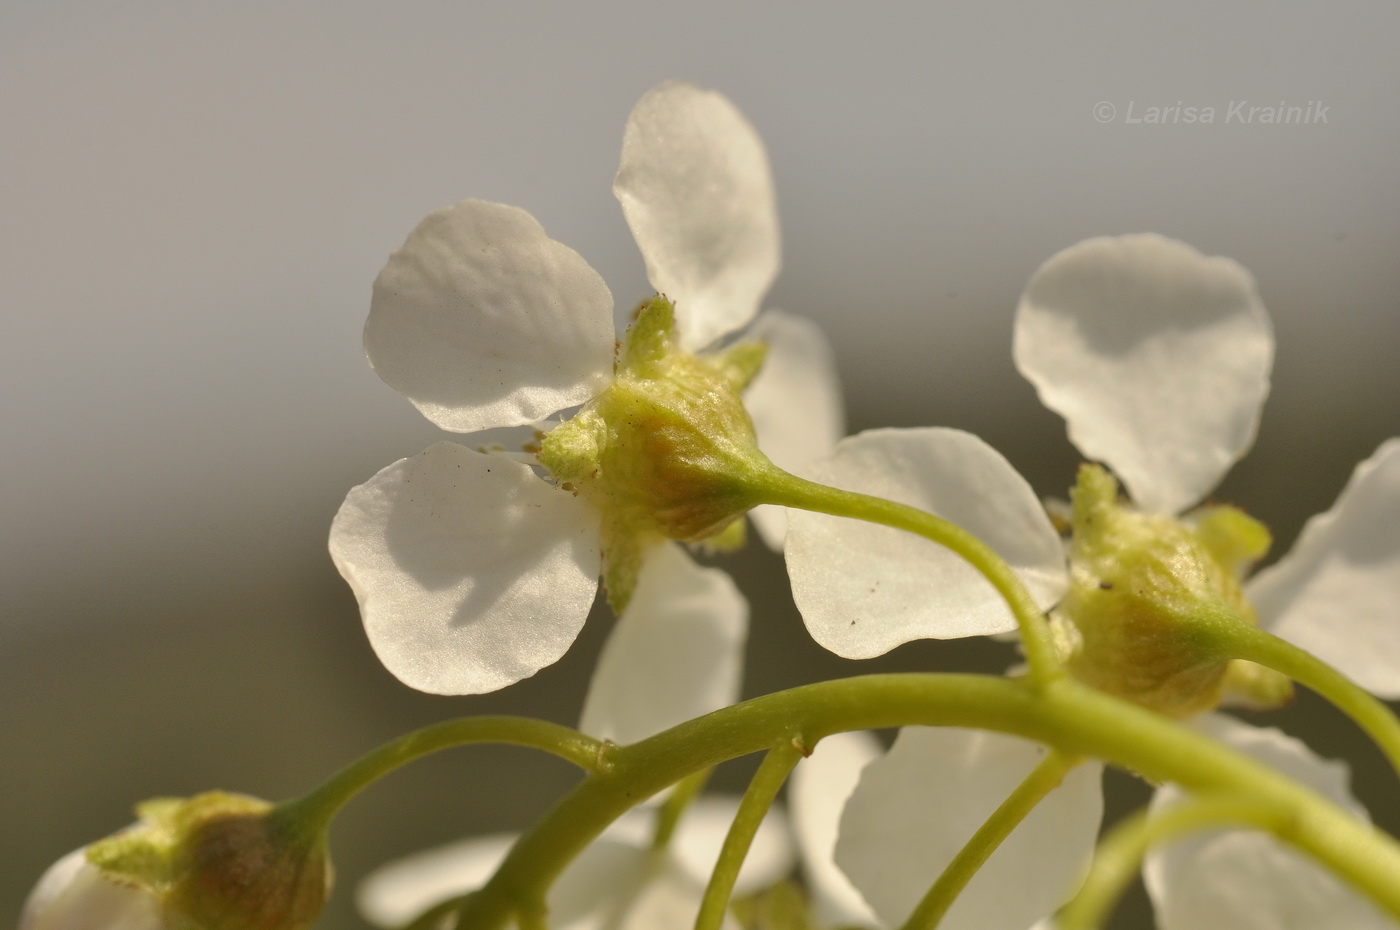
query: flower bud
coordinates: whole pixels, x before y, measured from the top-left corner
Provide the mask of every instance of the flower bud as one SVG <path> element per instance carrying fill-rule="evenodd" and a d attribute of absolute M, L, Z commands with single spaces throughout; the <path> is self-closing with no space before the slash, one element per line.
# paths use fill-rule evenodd
<path fill-rule="evenodd" d="M 158 799 L 138 805 L 138 824 L 67 856 L 51 867 L 33 891 L 21 918 L 20 930 L 304 930 L 317 919 L 330 889 L 331 871 L 322 833 L 286 818 L 269 803 L 245 796 L 211 792 L 188 799 Z"/>

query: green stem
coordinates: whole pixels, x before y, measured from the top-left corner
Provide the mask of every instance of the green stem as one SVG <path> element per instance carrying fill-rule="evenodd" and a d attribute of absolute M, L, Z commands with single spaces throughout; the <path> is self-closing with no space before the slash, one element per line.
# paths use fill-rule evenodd
<path fill-rule="evenodd" d="M 1062 783 L 1064 777 L 1078 762 L 1053 749 L 981 826 L 949 863 L 904 924 L 902 930 L 935 930 L 962 890 L 1007 837 L 1048 794 Z"/>
<path fill-rule="evenodd" d="M 1032 682 L 1043 685 L 1065 674 L 1056 655 L 1043 612 L 1015 573 L 997 553 L 969 532 L 946 520 L 911 506 L 860 493 L 834 488 L 775 470 L 758 481 L 756 490 L 762 497 L 762 502 L 874 523 L 910 532 L 941 545 L 963 558 L 989 582 L 1005 601 L 1017 623 Z"/>
<path fill-rule="evenodd" d="M 1354 721 L 1381 749 L 1396 772 L 1400 774 L 1400 722 L 1385 704 L 1332 667 L 1299 647 L 1256 627 L 1237 622 L 1226 624 L 1214 624 L 1206 629 L 1217 647 L 1234 658 L 1246 659 L 1281 673 L 1319 694 Z"/>
<path fill-rule="evenodd" d="M 1233 795 L 1214 795 L 1185 800 L 1161 812 L 1140 811 L 1114 828 L 1100 844 L 1089 872 L 1075 897 L 1056 918 L 1057 930 L 1095 930 L 1101 925 L 1128 885 L 1138 873 L 1142 861 L 1150 847 L 1190 833 L 1227 824 L 1242 824 L 1277 833 L 1287 829 L 1287 815 L 1271 806 Z"/>
<path fill-rule="evenodd" d="M 386 743 L 340 771 L 310 793 L 279 805 L 279 812 L 292 822 L 324 830 L 342 806 L 361 791 L 395 770 L 426 755 L 448 748 L 479 743 L 498 743 L 534 748 L 560 757 L 595 775 L 606 772 L 609 766 L 609 744 L 562 726 L 529 718 L 509 716 L 482 716 L 449 721 L 420 729 Z"/>
<path fill-rule="evenodd" d="M 704 894 L 695 924 L 695 930 L 720 930 L 723 924 L 734 885 L 753 840 L 775 797 L 796 764 L 808 751 L 798 739 L 790 738 L 768 751 L 743 797 L 724 842 Z"/>
<path fill-rule="evenodd" d="M 591 775 L 520 838 L 489 883 L 462 906 L 458 926 L 481 930 L 504 927 L 519 902 L 539 900 L 564 867 L 614 820 L 634 804 L 693 773 L 746 754 L 767 749 L 797 733 L 807 746 L 834 732 L 913 725 L 966 727 L 999 731 L 1044 743 L 1070 756 L 1100 758 L 1161 782 L 1174 782 L 1194 794 L 1231 792 L 1250 797 L 1288 821 L 1278 837 L 1323 864 L 1396 918 L 1400 918 L 1400 843 L 1278 772 L 1169 719 L 1064 678 L 1039 688 L 1026 681 L 977 675 L 909 674 L 876 675 L 819 683 L 757 698 L 682 724 L 646 740 L 613 750 L 609 769 Z"/>

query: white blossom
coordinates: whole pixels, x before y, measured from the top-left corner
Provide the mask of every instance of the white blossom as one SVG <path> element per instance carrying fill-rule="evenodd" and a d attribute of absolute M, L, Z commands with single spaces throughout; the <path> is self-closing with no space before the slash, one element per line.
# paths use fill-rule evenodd
<path fill-rule="evenodd" d="M 1143 510 L 1173 515 L 1205 497 L 1252 441 L 1273 360 L 1272 330 L 1249 273 L 1229 259 L 1205 257 L 1185 244 L 1150 234 L 1088 240 L 1053 257 L 1033 276 L 1017 312 L 1014 352 L 1019 369 L 1036 385 L 1044 402 L 1065 416 L 1079 450 L 1113 468 Z M 1247 582 L 1245 589 L 1263 627 L 1314 651 L 1384 698 L 1400 696 L 1400 441 L 1392 438 L 1359 467 L 1331 511 L 1310 521 L 1291 553 Z M 1012 631 L 1016 624 L 986 583 L 968 569 L 954 570 L 959 558 L 905 534 L 822 515 L 793 513 L 787 556 L 795 597 L 815 638 L 845 657 L 869 657 L 919 637 L 947 638 Z M 834 456 L 813 467 L 829 483 L 914 504 L 951 520 L 995 548 L 1019 573 L 1039 604 L 1049 607 L 1067 580 L 1057 534 L 1025 481 L 993 450 L 958 430 L 872 431 L 843 441 Z"/>
<path fill-rule="evenodd" d="M 399 461 L 349 493 L 332 526 L 330 545 L 335 563 L 356 594 L 371 644 L 388 669 L 415 689 L 447 694 L 482 693 L 509 685 L 558 660 L 575 639 L 593 602 L 602 561 L 598 509 L 539 477 L 533 464 L 441 442 L 418 455 Z M 470 199 L 428 216 L 376 279 L 364 345 L 375 371 L 438 426 L 456 432 L 529 425 L 589 400 L 612 383 L 614 358 L 613 299 L 604 282 L 576 252 L 549 237 L 535 219 L 519 208 Z M 668 81 L 644 95 L 629 117 L 614 189 L 647 264 L 651 284 L 675 301 L 681 349 L 695 353 L 750 321 L 778 270 L 778 224 L 768 161 L 756 132 L 726 98 L 687 84 Z M 807 418 L 823 436 L 840 425 L 827 358 L 813 352 L 810 326 L 787 316 L 765 320 L 772 374 L 755 383 L 751 409 L 765 450 L 777 459 L 806 457 L 774 423 Z"/>
<path fill-rule="evenodd" d="M 905 727 L 887 753 L 868 733 L 849 733 L 827 737 L 794 772 L 791 799 L 795 835 L 817 915 L 823 926 L 900 927 L 966 841 L 1044 757 L 1044 747 L 1001 734 L 951 728 Z M 1073 769 L 1003 842 L 961 892 L 938 926 L 947 930 L 976 930 L 989 927 L 1028 928 L 1071 896 L 1092 854 L 1102 810 L 1101 764 L 1088 762 Z"/>
<path fill-rule="evenodd" d="M 1016 315 L 1015 359 L 1047 405 L 1064 415 L 1079 451 L 1112 467 L 1142 510 L 1174 516 L 1202 499 L 1252 442 L 1272 363 L 1273 335 L 1250 274 L 1230 260 L 1203 256 L 1183 243 L 1146 235 L 1088 240 L 1055 256 L 1033 276 Z M 1245 592 L 1263 627 L 1308 648 L 1384 698 L 1400 696 L 1400 444 L 1392 438 L 1358 468 L 1331 511 L 1310 520 L 1290 554 L 1245 583 Z M 950 555 L 920 541 L 822 516 L 799 513 L 791 518 L 787 554 L 796 599 L 815 638 L 845 657 L 873 656 L 918 637 L 943 638 L 1011 631 L 1015 625 L 983 579 L 950 569 Z M 1050 607 L 1067 580 L 1058 535 L 1041 513 L 1026 482 L 994 451 L 957 430 L 871 432 L 846 440 L 816 469 L 829 483 L 921 506 L 978 535 L 1007 560 L 1042 606 Z M 1224 830 L 1153 858 L 1146 874 L 1165 929 L 1260 927 L 1317 930 L 1333 926 L 1372 927 L 1374 911 L 1314 865 L 1247 831 Z M 920 804 L 939 810 L 989 809 L 988 786 L 1004 797 L 1024 772 L 1003 759 L 981 770 L 979 778 L 930 799 L 927 789 L 977 756 L 972 744 L 909 764 L 900 787 L 893 761 L 889 785 L 858 789 L 847 809 L 841 844 L 850 828 L 886 836 L 891 875 L 921 848 L 954 848 L 970 833 L 929 825 L 923 833 L 900 833 Z M 1283 769 L 1356 810 L 1337 772 L 1292 740 L 1218 717 L 1201 724 L 1217 738 Z M 850 876 L 872 902 L 883 893 L 863 865 L 874 846 L 868 843 L 842 861 L 859 869 Z M 908 905 L 911 890 L 889 897 L 891 914 Z M 1002 883 L 1023 884 L 1036 871 L 1003 874 Z M 878 545 L 886 573 L 863 556 Z M 1176 789 L 1165 789 L 1157 803 L 1169 803 Z"/>

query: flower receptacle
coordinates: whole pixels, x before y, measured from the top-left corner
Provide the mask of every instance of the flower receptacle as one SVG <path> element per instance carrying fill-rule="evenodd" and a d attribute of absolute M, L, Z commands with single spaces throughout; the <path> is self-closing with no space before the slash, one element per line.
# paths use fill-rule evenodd
<path fill-rule="evenodd" d="M 1099 465 L 1084 465 L 1072 494 L 1070 589 L 1052 617 L 1068 650 L 1067 664 L 1073 674 L 1090 685 L 1173 717 L 1187 717 L 1215 708 L 1228 688 L 1253 703 L 1274 705 L 1287 700 L 1287 685 L 1249 670 L 1232 671 L 1230 656 L 1221 654 L 1211 633 L 1218 624 L 1256 624 L 1255 615 L 1240 586 L 1240 573 L 1268 550 L 1269 536 L 1265 527 L 1234 508 L 1206 508 L 1195 521 L 1139 511 L 1119 501 L 1117 481 Z"/>
<path fill-rule="evenodd" d="M 756 502 L 752 478 L 773 468 L 757 447 L 753 426 L 740 394 L 762 364 L 763 347 L 744 342 L 715 355 L 694 355 L 677 345 L 672 304 L 660 294 L 643 305 L 621 346 L 613 384 L 544 438 L 538 458 L 557 482 L 592 501 L 603 513 L 605 577 L 613 606 L 620 610 L 629 597 L 640 555 L 647 545 L 665 539 L 700 542 L 718 538 Z"/>

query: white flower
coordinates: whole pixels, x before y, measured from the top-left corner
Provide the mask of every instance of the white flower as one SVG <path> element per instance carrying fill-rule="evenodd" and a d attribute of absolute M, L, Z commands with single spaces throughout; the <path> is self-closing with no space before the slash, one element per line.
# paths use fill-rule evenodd
<path fill-rule="evenodd" d="M 1032 744 L 1007 736 L 954 729 L 904 728 L 888 754 L 866 733 L 829 736 L 794 773 L 790 801 L 798 850 L 822 926 L 899 927 L 956 852 L 1038 760 L 1040 751 Z M 1311 861 L 1258 830 L 1224 829 L 1200 833 L 1150 850 L 1142 872 L 1162 930 L 1377 930 L 1394 925 L 1368 902 Z M 1092 852 L 1102 809 L 1099 787 L 1101 766 L 1092 763 L 1075 769 L 1001 846 L 966 887 L 940 925 L 945 930 L 972 930 L 984 927 L 1051 927 L 1047 917 L 1073 893 Z M 1252 727 L 1220 715 L 1207 715 L 1194 724 L 1208 735 L 1310 787 L 1364 820 L 1367 814 L 1347 790 L 1347 765 L 1323 760 L 1278 730 Z M 1168 784 L 1154 794 L 1153 810 L 1180 802 L 1184 792 Z"/>
<path fill-rule="evenodd" d="M 1172 516 L 1206 495 L 1252 441 L 1267 386 L 1273 348 L 1271 328 L 1249 273 L 1229 259 L 1206 257 L 1182 243 L 1149 234 L 1088 240 L 1051 258 L 1033 277 L 1017 310 L 1015 359 L 1047 405 L 1063 414 L 1079 450 L 1113 468 L 1142 510 Z M 1261 626 L 1317 653 L 1381 697 L 1400 698 L 1400 440 L 1391 439 L 1358 468 L 1331 511 L 1310 521 L 1291 553 L 1244 584 Z M 947 638 L 1012 631 L 1015 623 L 990 587 L 950 552 L 895 531 L 815 514 L 792 513 L 787 555 L 796 600 L 815 639 L 844 657 L 870 657 L 918 637 Z M 991 545 L 1017 570 L 1040 605 L 1050 607 L 1068 583 L 1059 538 L 1026 482 L 990 447 L 955 429 L 878 430 L 842 441 L 833 457 L 810 471 L 830 483 L 911 503 L 948 518 Z"/>
<path fill-rule="evenodd" d="M 737 799 L 701 798 L 687 812 L 666 850 L 650 849 L 652 812 L 639 809 L 621 817 L 563 871 L 548 894 L 549 926 L 555 930 L 682 930 L 693 926 L 703 892 L 737 807 Z M 378 869 L 361 884 L 356 900 L 365 919 L 379 927 L 399 928 L 437 903 L 465 894 L 484 885 L 514 843 L 513 835 L 497 835 L 470 839 L 415 855 Z M 760 827 L 735 885 L 735 895 L 744 895 L 772 885 L 791 870 L 793 856 L 782 812 L 773 810 Z M 738 926 L 730 917 L 724 926 L 729 930 Z"/>
<path fill-rule="evenodd" d="M 419 455 L 399 461 L 350 493 L 331 527 L 332 558 L 357 595 L 370 643 L 388 669 L 415 689 L 448 694 L 480 693 L 505 687 L 558 660 L 574 641 L 591 606 L 606 553 L 599 548 L 605 520 L 593 504 L 541 479 L 529 464 L 441 442 Z M 364 344 L 375 371 L 437 425 L 456 432 L 529 425 L 608 390 L 614 373 L 613 299 L 606 285 L 577 253 L 548 237 L 538 222 L 520 208 L 470 200 L 429 215 L 377 278 Z M 675 301 L 680 351 L 697 352 L 750 321 L 778 269 L 778 227 L 769 164 L 757 134 L 731 103 L 717 94 L 672 81 L 645 94 L 629 118 L 614 189 L 647 264 L 651 284 Z M 784 445 L 785 420 L 810 416 L 810 435 L 840 429 L 828 359 L 814 352 L 811 325 L 777 314 L 761 322 L 770 345 L 768 372 L 759 375 L 749 399 L 760 444 L 780 465 L 809 454 Z"/>
<path fill-rule="evenodd" d="M 148 889 L 117 881 L 86 860 L 85 849 L 79 849 L 65 856 L 47 870 L 31 893 L 21 914 L 18 930 L 165 930 L 166 924 L 158 896 Z"/>
<path fill-rule="evenodd" d="M 999 734 L 951 728 L 905 727 L 887 753 L 868 733 L 847 733 L 824 738 L 794 772 L 790 798 L 795 835 L 817 915 L 824 926 L 900 927 L 947 865 L 978 828 L 1042 759 L 1046 750 L 1030 742 Z M 944 930 L 978 930 L 982 928 L 1029 928 L 1071 896 L 1093 850 L 1102 809 L 1101 765 L 1092 762 L 1075 768 L 995 851 L 959 895 L 939 925 Z"/>
<path fill-rule="evenodd" d="M 1015 359 L 1047 405 L 1063 414 L 1079 450 L 1113 468 L 1141 508 L 1165 521 L 1204 497 L 1251 442 L 1267 386 L 1273 346 L 1270 326 L 1248 272 L 1230 260 L 1205 257 L 1182 243 L 1146 235 L 1090 240 L 1056 255 L 1035 274 L 1022 299 L 1016 320 Z M 1290 554 L 1246 583 L 1243 592 L 1262 626 L 1317 653 L 1382 697 L 1400 697 L 1400 441 L 1391 439 L 1357 469 L 1331 511 L 1310 521 Z M 786 551 L 796 599 L 815 638 L 841 655 L 864 658 L 918 637 L 944 638 L 1011 631 L 1015 624 L 988 585 L 945 551 L 890 531 L 808 514 L 793 514 Z M 1039 604 L 1048 608 L 1069 582 L 1057 536 L 1024 480 L 993 450 L 963 432 L 932 430 L 872 432 L 846 440 L 817 470 L 828 482 L 921 506 L 957 523 L 995 548 L 1020 574 Z M 1188 847 L 1199 852 L 1155 856 L 1147 874 L 1166 929 L 1200 928 L 1372 926 L 1372 910 L 1313 865 L 1246 831 L 1227 830 Z M 912 861 L 915 847 L 956 849 L 972 832 L 931 827 L 921 836 L 900 832 L 920 804 L 939 810 L 991 809 L 1028 770 L 1004 760 L 982 770 L 980 779 L 958 786 L 951 779 L 980 749 L 971 744 L 940 753 L 915 753 L 903 767 L 892 750 L 885 782 L 863 782 L 847 808 L 852 828 L 906 839 L 891 861 Z M 1281 767 L 1344 803 L 1341 775 L 1280 734 L 1209 717 L 1202 725 L 1220 740 Z M 1284 922 L 1296 889 L 1317 899 Z M 873 901 L 881 891 L 857 872 L 856 885 Z M 888 905 L 892 913 L 911 904 L 908 889 Z M 1080 800 L 1082 822 L 1097 824 L 1097 814 Z M 1031 869 L 1002 879 L 1020 884 L 1036 872 Z M 930 802 L 928 784 L 947 788 Z M 1327 916 L 1358 914 L 1355 924 Z"/>

